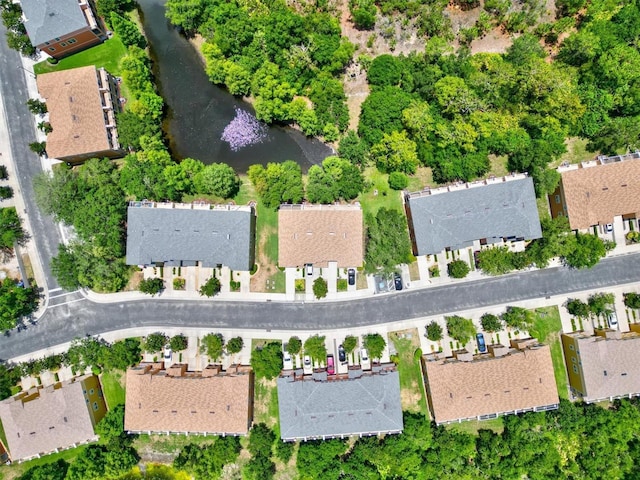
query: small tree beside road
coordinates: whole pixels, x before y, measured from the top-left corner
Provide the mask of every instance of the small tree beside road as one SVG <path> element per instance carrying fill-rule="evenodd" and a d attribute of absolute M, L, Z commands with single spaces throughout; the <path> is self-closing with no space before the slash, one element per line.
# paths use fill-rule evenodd
<path fill-rule="evenodd" d="M 201 296 L 212 297 L 219 293 L 221 288 L 220 282 L 214 275 L 208 279 L 206 283 L 200 287 L 199 292 Z"/>
<path fill-rule="evenodd" d="M 227 343 L 226 347 L 227 353 L 231 354 L 235 354 L 240 352 L 242 350 L 244 343 L 242 338 L 240 337 L 235 337 L 230 339 Z"/>
<path fill-rule="evenodd" d="M 467 276 L 470 270 L 468 263 L 462 260 L 455 260 L 448 264 L 448 272 L 450 277 L 454 278 L 459 279 L 463 278 Z"/>
<path fill-rule="evenodd" d="M 146 352 L 153 353 L 161 351 L 168 341 L 168 337 L 164 333 L 160 332 L 156 332 L 147 336 L 144 345 L 144 349 Z"/>
<path fill-rule="evenodd" d="M 568 313 L 574 316 L 584 319 L 588 318 L 590 315 L 590 308 L 588 304 L 578 299 L 568 299 L 566 306 Z"/>
<path fill-rule="evenodd" d="M 535 320 L 535 316 L 533 312 L 522 307 L 508 306 L 506 310 L 502 315 L 502 319 L 508 327 L 512 328 L 519 331 L 524 331 L 528 330 Z"/>
<path fill-rule="evenodd" d="M 613 293 L 598 293 L 591 295 L 588 299 L 588 303 L 591 313 L 597 317 L 604 315 L 611 312 L 613 304 L 615 299 Z"/>
<path fill-rule="evenodd" d="M 481 325 L 483 330 L 489 333 L 494 333 L 500 331 L 503 327 L 503 323 L 501 319 L 497 316 L 489 313 L 485 313 L 480 317 Z"/>
<path fill-rule="evenodd" d="M 372 334 L 367 334 L 363 336 L 363 345 L 367 350 L 371 358 L 380 359 L 384 350 L 386 346 L 386 342 L 384 338 L 378 333 Z"/>
<path fill-rule="evenodd" d="M 30 151 L 31 150 L 35 153 L 40 156 L 42 156 L 46 154 L 46 142 L 33 142 L 29 144 Z"/>
<path fill-rule="evenodd" d="M 349 335 L 350 336 L 346 336 L 343 342 L 343 347 L 345 350 L 347 354 L 349 354 L 353 352 L 356 347 L 358 343 L 358 341 L 357 337 Z"/>
<path fill-rule="evenodd" d="M 640 295 L 634 292 L 623 293 L 625 307 L 626 306 L 632 309 L 640 309 Z"/>
<path fill-rule="evenodd" d="M 466 345 L 476 333 L 476 329 L 471 319 L 469 319 L 455 315 L 456 316 L 445 317 L 448 334 L 462 346 Z"/>
<path fill-rule="evenodd" d="M 173 336 L 170 340 L 170 346 L 173 351 L 177 352 L 182 351 L 187 349 L 188 345 L 188 339 L 184 335 L 181 334 Z"/>
<path fill-rule="evenodd" d="M 295 355 L 299 354 L 302 348 L 302 342 L 299 337 L 295 336 L 291 336 L 287 344 L 287 352 L 291 354 L 291 355 Z"/>
<path fill-rule="evenodd" d="M 325 336 L 314 335 L 314 336 L 308 338 L 304 343 L 304 350 L 305 354 L 310 356 L 313 360 L 322 361 L 326 360 L 327 352 L 325 342 Z"/>
<path fill-rule="evenodd" d="M 202 353 L 206 353 L 211 360 L 216 361 L 222 356 L 224 344 L 224 339 L 222 334 L 218 333 L 214 334 L 208 334 L 204 336 L 201 340 L 201 345 L 200 349 Z"/>
<path fill-rule="evenodd" d="M 326 280 L 321 277 L 319 277 L 314 280 L 313 287 L 313 291 L 316 299 L 326 298 L 328 291 L 328 286 Z"/>
<path fill-rule="evenodd" d="M 435 342 L 439 342 L 443 337 L 443 329 L 435 320 L 426 325 L 426 333 L 425 335 L 428 340 Z"/>
<path fill-rule="evenodd" d="M 139 285 L 139 289 L 141 293 L 149 294 L 153 296 L 161 292 L 164 288 L 164 281 L 160 278 L 156 277 L 154 278 L 144 279 L 140 281 Z"/>
<path fill-rule="evenodd" d="M 28 99 L 26 104 L 30 112 L 35 115 L 45 115 L 48 111 L 47 107 L 45 103 L 37 99 Z"/>

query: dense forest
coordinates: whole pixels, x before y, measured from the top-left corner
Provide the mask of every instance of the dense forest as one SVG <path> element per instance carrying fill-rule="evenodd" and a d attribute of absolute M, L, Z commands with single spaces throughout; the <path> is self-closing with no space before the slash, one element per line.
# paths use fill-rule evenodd
<path fill-rule="evenodd" d="M 421 415 L 405 413 L 403 434 L 382 437 L 366 437 L 351 441 L 336 440 L 303 442 L 298 445 L 281 442 L 272 429 L 261 423 L 253 427 L 247 441 L 235 437 L 222 437 L 187 445 L 180 451 L 173 464 L 175 471 L 166 470 L 154 478 L 170 480 L 178 477 L 177 471 L 186 471 L 197 480 L 228 478 L 266 480 L 283 477 L 278 472 L 294 462 L 299 480 L 352 480 L 403 479 L 424 480 L 448 478 L 463 479 L 600 479 L 605 478 L 631 480 L 639 477 L 640 444 L 637 432 L 640 412 L 636 401 L 616 401 L 609 409 L 594 405 L 575 404 L 562 400 L 558 411 L 507 416 L 498 430 L 480 429 L 477 434 L 467 433 L 460 427 L 435 427 Z M 111 411 L 97 427 L 104 441 L 84 449 L 70 466 L 63 460 L 30 468 L 19 478 L 23 480 L 56 479 L 62 480 L 125 479 L 143 478 L 139 472 L 124 473 L 134 466 L 139 457 L 132 445 L 136 445 L 135 439 L 123 433 L 123 411 L 121 407 Z"/>
<path fill-rule="evenodd" d="M 414 26 L 426 40 L 426 49 L 405 55 L 380 55 L 374 58 L 357 51 L 341 33 L 338 6 L 332 2 L 300 2 L 266 1 L 170 0 L 167 4 L 167 18 L 190 34 L 200 33 L 206 41 L 202 49 L 209 78 L 237 95 L 252 95 L 258 119 L 298 124 L 308 135 L 323 134 L 330 142 L 342 136 L 344 157 L 360 165 L 373 162 L 382 172 L 413 174 L 419 165 L 431 166 L 435 182 L 467 181 L 488 174 L 491 156 L 506 157 L 509 171 L 527 172 L 534 178 L 538 195 L 553 191 L 560 177 L 549 165 L 565 153 L 567 137 L 587 138 L 589 151 L 610 154 L 637 148 L 640 134 L 639 55 L 640 13 L 637 2 L 566 0 L 557 3 L 556 22 L 540 23 L 545 6 L 532 0 L 515 7 L 511 2 L 486 1 L 474 28 L 453 32 L 444 5 L 405 0 L 350 1 L 351 21 L 364 30 L 390 19 L 403 19 L 403 25 Z M 345 68 L 352 64 L 365 69 L 371 92 L 362 106 L 357 136 L 345 132 L 348 120 L 343 84 Z M 471 53 L 468 40 L 478 38 L 497 25 L 516 37 L 505 53 Z M 480 1 L 453 2 L 464 10 L 481 7 Z M 356 140 L 363 142 L 355 159 L 347 152 Z M 448 43 L 456 38 L 457 51 Z"/>

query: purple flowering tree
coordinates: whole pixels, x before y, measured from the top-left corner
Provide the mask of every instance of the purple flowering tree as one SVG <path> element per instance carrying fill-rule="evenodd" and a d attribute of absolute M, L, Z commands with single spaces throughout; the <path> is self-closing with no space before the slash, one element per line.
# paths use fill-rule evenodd
<path fill-rule="evenodd" d="M 222 134 L 221 139 L 228 142 L 232 151 L 237 151 L 242 148 L 262 142 L 267 137 L 267 129 L 266 125 L 260 122 L 251 114 L 241 109 L 235 108 L 236 116 L 225 128 Z"/>

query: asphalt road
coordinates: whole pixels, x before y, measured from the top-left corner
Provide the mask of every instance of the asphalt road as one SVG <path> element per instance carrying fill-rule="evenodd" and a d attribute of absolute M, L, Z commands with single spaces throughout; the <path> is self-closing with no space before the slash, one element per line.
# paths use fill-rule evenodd
<path fill-rule="evenodd" d="M 6 118 L 11 141 L 11 149 L 18 177 L 19 188 L 22 192 L 30 223 L 34 242 L 42 260 L 42 264 L 48 288 L 55 289 L 59 287 L 56 278 L 51 274 L 50 259 L 57 254 L 58 246 L 61 242 L 59 230 L 52 218 L 41 213 L 35 203 L 32 180 L 37 175 L 42 172 L 41 163 L 39 157 L 29 149 L 29 144 L 36 141 L 36 137 L 34 129 L 34 118 L 27 108 L 26 103 L 29 97 L 25 77 L 19 54 L 8 47 L 5 39 L 6 28 L 0 23 L 0 92 L 3 98 Z M 23 216 L 25 212 L 17 212 Z"/>
<path fill-rule="evenodd" d="M 471 282 L 465 282 L 418 290 L 407 290 L 402 292 L 343 302 L 285 303 L 273 302 L 235 302 L 208 300 L 194 302 L 154 299 L 122 303 L 104 304 L 94 303 L 86 299 L 48 309 L 36 326 L 30 326 L 24 331 L 0 338 L 0 359 L 7 359 L 68 341 L 76 337 L 99 334 L 113 330 L 149 326 L 158 327 L 181 326 L 214 328 L 219 327 L 236 328 L 322 330 L 379 324 L 549 296 L 564 295 L 578 291 L 603 288 L 640 281 L 640 254 L 630 254 L 606 259 L 591 270 L 573 270 L 565 268 L 555 268 L 521 273 Z"/>

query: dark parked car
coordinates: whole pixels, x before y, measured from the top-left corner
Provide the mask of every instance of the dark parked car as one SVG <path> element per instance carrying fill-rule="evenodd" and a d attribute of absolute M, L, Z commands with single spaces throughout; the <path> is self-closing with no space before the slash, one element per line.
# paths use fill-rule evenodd
<path fill-rule="evenodd" d="M 343 345 L 339 345 L 338 350 L 339 361 L 343 364 L 347 362 L 346 353 L 345 349 L 344 349 Z"/>
<path fill-rule="evenodd" d="M 485 353 L 487 349 L 486 350 L 486 346 L 484 336 L 482 333 L 477 333 L 476 336 L 478 351 L 481 353 Z"/>
<path fill-rule="evenodd" d="M 402 278 L 401 278 L 400 274 L 396 273 L 394 275 L 394 281 L 395 289 L 398 291 L 402 290 L 403 288 Z"/>
<path fill-rule="evenodd" d="M 348 284 L 351 285 L 355 285 L 355 278 L 356 274 L 355 269 L 349 269 L 348 272 Z"/>
<path fill-rule="evenodd" d="M 333 355 L 328 355 L 327 358 L 327 372 L 330 376 L 331 375 L 335 374 L 335 370 L 334 359 Z"/>

